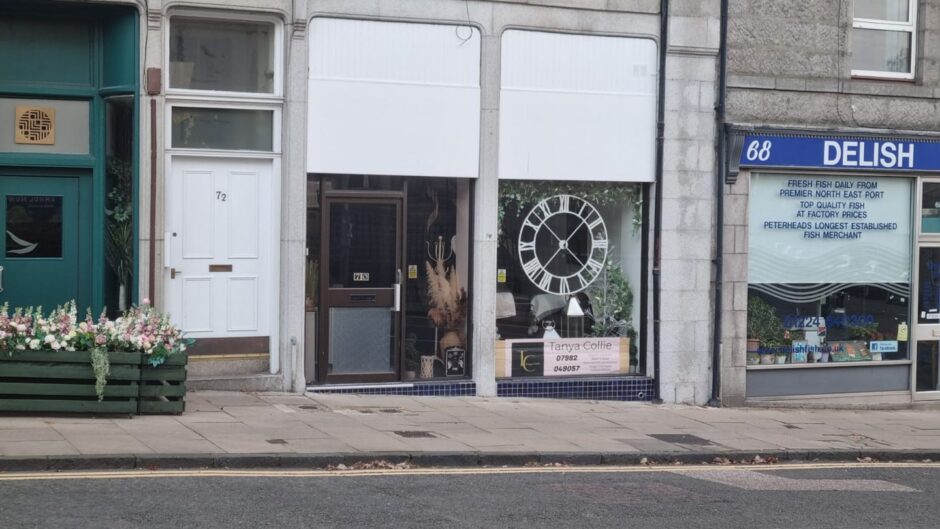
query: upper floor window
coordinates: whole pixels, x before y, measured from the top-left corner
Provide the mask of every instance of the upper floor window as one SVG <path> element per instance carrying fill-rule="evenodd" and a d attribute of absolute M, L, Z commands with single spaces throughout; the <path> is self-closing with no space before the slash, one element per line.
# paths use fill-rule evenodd
<path fill-rule="evenodd" d="M 852 76 L 875 77 L 895 79 L 914 79 L 914 67 L 916 0 L 855 0 L 855 8 L 852 35 Z"/>
<path fill-rule="evenodd" d="M 171 22 L 169 44 L 169 85 L 170 89 L 200 90 L 265 94 L 274 94 L 276 85 L 275 72 L 275 41 L 276 25 L 270 22 L 258 21 L 242 21 L 188 17 L 172 17 Z"/>

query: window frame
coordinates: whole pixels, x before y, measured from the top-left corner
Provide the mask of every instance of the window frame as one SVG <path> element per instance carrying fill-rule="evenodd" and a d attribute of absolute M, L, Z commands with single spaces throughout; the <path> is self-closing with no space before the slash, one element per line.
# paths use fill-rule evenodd
<path fill-rule="evenodd" d="M 190 100 L 169 100 L 164 109 L 164 117 L 166 125 L 164 132 L 165 152 L 179 154 L 184 153 L 204 155 L 208 153 L 224 153 L 229 156 L 260 157 L 270 158 L 281 156 L 281 144 L 282 110 L 280 106 L 249 102 L 225 102 L 205 100 Z M 228 150 L 213 148 L 191 148 L 172 147 L 173 128 L 171 125 L 173 108 L 193 108 L 231 110 L 254 110 L 269 111 L 273 113 L 272 128 L 272 150 L 268 151 L 250 150 Z"/>
<path fill-rule="evenodd" d="M 266 100 L 281 100 L 284 95 L 284 48 L 283 39 L 284 29 L 282 21 L 274 16 L 258 14 L 236 14 L 224 12 L 214 12 L 183 10 L 174 10 L 168 17 L 167 27 L 164 33 L 164 59 L 163 84 L 166 88 L 166 94 L 187 97 L 212 97 Z M 268 23 L 273 25 L 272 44 L 273 53 L 272 60 L 272 66 L 274 73 L 272 84 L 273 91 L 269 93 L 263 92 L 248 92 L 181 88 L 173 87 L 170 82 L 171 57 L 170 44 L 173 24 L 175 19 L 200 19 L 205 21 L 259 23 Z"/>
<path fill-rule="evenodd" d="M 907 0 L 909 17 L 908 21 L 893 21 L 855 17 L 853 12 L 852 27 L 853 36 L 856 29 L 905 32 L 910 33 L 911 37 L 910 54 L 910 68 L 908 72 L 894 72 L 879 70 L 869 70 L 851 69 L 851 77 L 899 80 L 914 80 L 916 69 L 915 65 L 917 52 L 917 0 Z M 853 48 L 853 54 L 857 51 Z"/>

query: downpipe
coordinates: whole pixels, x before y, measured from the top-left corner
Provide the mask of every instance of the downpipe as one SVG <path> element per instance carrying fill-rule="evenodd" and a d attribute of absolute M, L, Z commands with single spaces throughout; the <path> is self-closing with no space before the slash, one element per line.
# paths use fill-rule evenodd
<path fill-rule="evenodd" d="M 652 273 L 653 291 L 653 361 L 654 395 L 653 402 L 658 404 L 663 402 L 661 396 L 660 356 L 661 342 L 661 253 L 662 199 L 663 192 L 665 105 L 666 81 L 666 61 L 668 42 L 669 0 L 661 0 L 658 96 L 656 134 L 655 185 L 655 198 L 653 232 L 653 242 L 654 248 Z"/>
<path fill-rule="evenodd" d="M 720 407 L 721 371 L 721 357 L 723 345 L 721 338 L 722 329 L 723 249 L 723 214 L 724 180 L 727 169 L 726 137 L 727 48 L 728 0 L 721 0 L 720 11 L 719 73 L 718 99 L 716 107 L 717 159 L 717 169 L 715 183 L 715 222 L 716 226 L 714 268 L 714 308 L 713 325 L 711 397 L 707 404 L 713 407 Z"/>

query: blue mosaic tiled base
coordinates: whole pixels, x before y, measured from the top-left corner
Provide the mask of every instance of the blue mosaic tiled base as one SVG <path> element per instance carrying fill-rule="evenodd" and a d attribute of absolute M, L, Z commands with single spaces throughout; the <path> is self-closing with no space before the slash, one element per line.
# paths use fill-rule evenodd
<path fill-rule="evenodd" d="M 543 379 L 533 380 L 516 379 L 497 382 L 497 395 L 501 397 L 519 397 L 600 400 L 633 401 L 652 401 L 654 394 L 654 381 L 651 377 L 628 377 L 592 378 L 556 380 Z"/>
<path fill-rule="evenodd" d="M 571 399 L 633 401 L 652 401 L 654 393 L 654 379 L 646 377 L 631 376 L 633 377 L 616 377 L 552 380 L 548 379 L 522 379 L 497 381 L 497 396 L 502 397 L 552 398 Z M 359 385 L 346 387 L 340 386 L 314 386 L 307 389 L 312 393 L 329 393 L 374 395 L 435 396 L 474 396 L 476 388 L 474 381 L 462 380 L 390 384 Z"/>

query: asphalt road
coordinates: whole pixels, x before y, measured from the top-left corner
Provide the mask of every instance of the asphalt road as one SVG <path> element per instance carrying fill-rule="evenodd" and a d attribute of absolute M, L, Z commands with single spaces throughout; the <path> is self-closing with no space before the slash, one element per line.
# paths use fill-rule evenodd
<path fill-rule="evenodd" d="M 653 471 L 639 470 L 575 472 L 559 469 L 529 473 L 501 474 L 446 470 L 430 475 L 415 475 L 402 471 L 371 475 L 292 475 L 281 472 L 242 472 L 219 476 L 192 472 L 172 477 L 156 472 L 129 478 L 100 478 L 90 474 L 0 475 L 0 528 L 30 528 L 358 528 L 533 528 L 762 528 L 937 528 L 940 524 L 940 465 L 917 467 L 779 468 L 774 470 L 674 467 Z"/>

